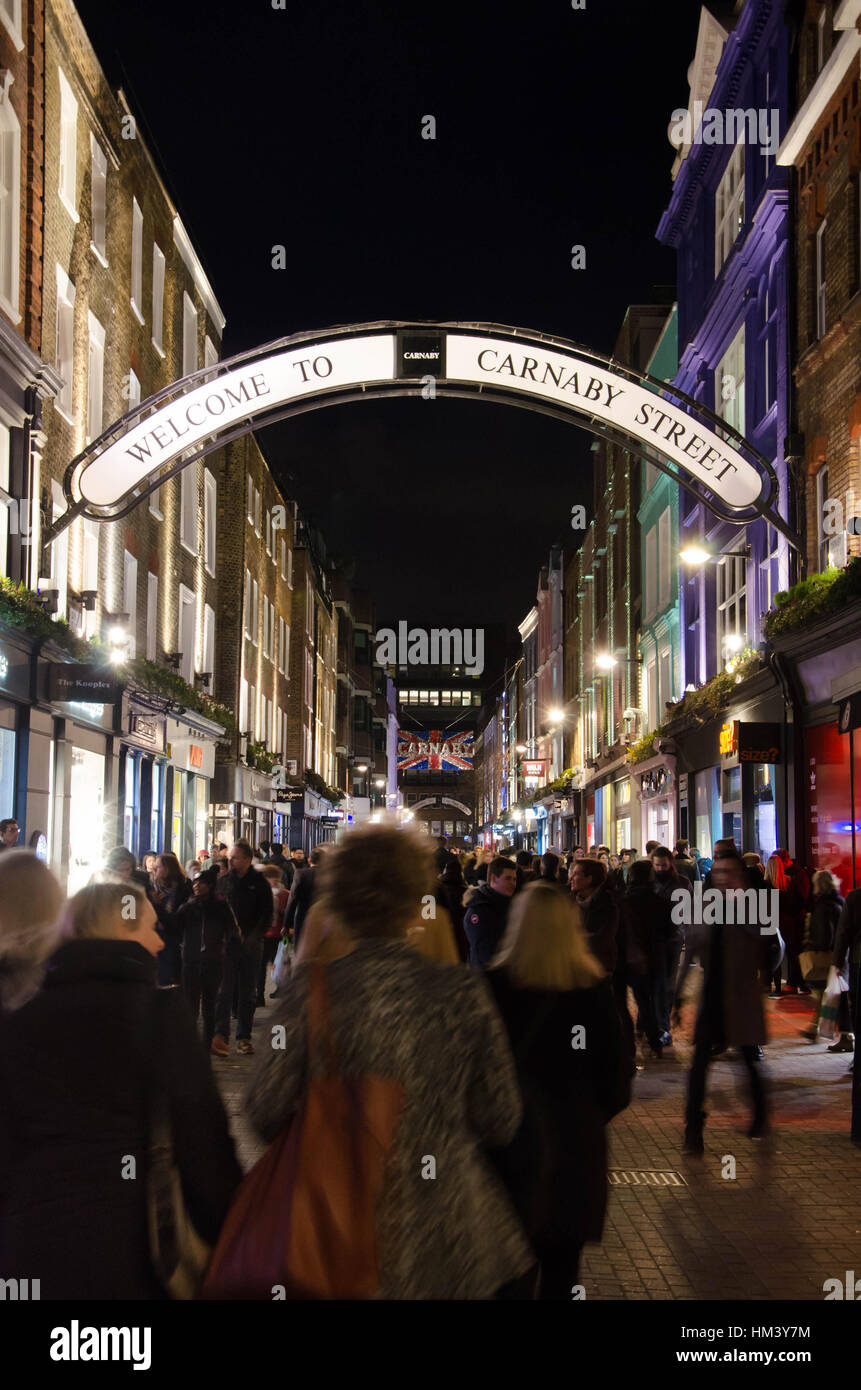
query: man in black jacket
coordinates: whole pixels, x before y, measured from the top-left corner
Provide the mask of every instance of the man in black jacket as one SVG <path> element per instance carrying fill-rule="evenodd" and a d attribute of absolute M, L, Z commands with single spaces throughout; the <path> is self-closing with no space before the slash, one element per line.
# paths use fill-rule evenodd
<path fill-rule="evenodd" d="M 665 943 L 664 974 L 664 986 L 658 998 L 658 1016 L 661 1032 L 661 1046 L 672 1046 L 670 1013 L 675 994 L 676 978 L 685 938 L 684 926 L 676 922 L 674 917 L 672 930 Z M 651 852 L 650 858 L 654 872 L 653 892 L 671 907 L 683 900 L 673 896 L 680 891 L 686 893 L 689 899 L 688 907 L 692 908 L 693 881 L 678 869 L 676 860 L 668 848 L 659 847 Z"/>
<path fill-rule="evenodd" d="M 294 951 L 298 946 L 302 928 L 315 896 L 317 884 L 318 865 L 326 849 L 323 845 L 317 845 L 311 851 L 309 868 L 301 868 L 294 875 L 293 882 L 285 913 L 284 925 L 287 930 L 292 929 Z"/>
<path fill-rule="evenodd" d="M 495 955 L 504 934 L 511 899 L 517 888 L 517 867 L 508 859 L 498 856 L 488 866 L 487 883 L 479 885 L 466 908 L 464 919 L 464 928 L 469 944 L 469 965 L 485 969 Z"/>
<path fill-rule="evenodd" d="M 263 950 L 264 933 L 271 926 L 273 914 L 272 892 L 266 878 L 252 866 L 253 850 L 246 840 L 237 840 L 229 854 L 230 871 L 219 883 L 221 895 L 226 898 L 235 915 L 241 935 L 241 943 L 233 942 L 227 947 L 222 985 L 216 1003 L 215 1025 L 216 1031 L 212 1044 L 212 1052 L 220 1056 L 229 1055 L 230 1017 L 235 984 L 238 979 L 239 999 L 236 1039 L 238 1053 L 252 1054 L 251 1032 L 256 1004 L 258 978 Z"/>
<path fill-rule="evenodd" d="M 283 845 L 279 842 L 272 842 L 268 862 L 278 868 L 281 873 L 284 886 L 288 888 L 291 886 L 293 875 L 293 869 L 289 862 L 285 857 L 283 851 Z"/>
<path fill-rule="evenodd" d="M 211 1049 L 215 1032 L 215 1010 L 217 996 L 222 983 L 227 946 L 239 935 L 236 919 L 228 902 L 215 895 L 220 873 L 216 866 L 203 870 L 193 884 L 193 898 L 179 909 L 175 918 L 175 925 L 182 942 L 182 988 L 193 1018 L 202 1015 L 204 1039 L 207 1049 Z"/>

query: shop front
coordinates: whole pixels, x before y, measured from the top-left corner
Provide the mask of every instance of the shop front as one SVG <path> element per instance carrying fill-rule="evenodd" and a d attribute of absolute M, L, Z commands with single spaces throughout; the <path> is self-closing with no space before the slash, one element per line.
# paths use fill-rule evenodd
<path fill-rule="evenodd" d="M 276 794 L 273 790 L 273 776 L 234 762 L 215 763 L 212 787 L 212 811 L 213 837 L 229 846 L 240 838 L 248 841 L 256 851 L 262 840 L 278 839 L 273 830 L 273 810 Z M 289 816 L 283 808 L 277 812 L 282 836 L 281 843 L 286 843 L 284 836 L 284 821 L 290 826 L 289 844 L 291 848 L 296 846 L 293 836 L 294 805 L 302 806 L 301 801 L 291 806 Z"/>
<path fill-rule="evenodd" d="M 31 646 L 21 634 L 4 624 L 0 624 L 0 819 L 15 817 L 20 831 L 19 844 L 27 845 L 33 832 L 47 826 L 47 805 L 42 815 L 35 814 L 32 827 L 28 824 L 26 747 L 27 741 L 22 735 L 27 726 L 30 698 Z"/>
<path fill-rule="evenodd" d="M 221 726 L 195 713 L 187 712 L 180 718 L 167 717 L 165 727 L 167 762 L 165 766 L 166 781 L 165 818 L 170 848 L 183 864 L 209 848 L 213 838 L 213 827 L 210 817 L 210 790 L 215 771 L 215 747 L 224 730 Z"/>
<path fill-rule="evenodd" d="M 632 779 L 635 790 L 636 818 L 637 833 L 632 846 L 645 855 L 645 845 L 653 840 L 662 846 L 673 849 L 676 838 L 676 758 L 670 753 L 661 753 L 634 766 Z"/>
<path fill-rule="evenodd" d="M 154 709 L 142 698 L 126 692 L 122 702 L 118 804 L 121 813 L 120 836 L 122 841 L 140 860 L 149 852 L 159 853 L 172 847 L 167 843 L 165 820 L 165 802 L 167 789 L 166 722 L 163 710 Z"/>

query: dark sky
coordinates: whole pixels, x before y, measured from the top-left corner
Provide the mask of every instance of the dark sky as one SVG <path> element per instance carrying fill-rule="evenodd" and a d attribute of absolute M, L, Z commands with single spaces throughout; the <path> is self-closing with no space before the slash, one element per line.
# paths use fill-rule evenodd
<path fill-rule="evenodd" d="M 360 0 L 286 0 L 287 10 L 272 9 L 271 0 L 143 0 L 124 6 L 78 0 L 78 8 L 110 80 L 125 87 L 227 317 L 224 355 L 300 330 L 388 318 L 487 321 L 551 331 L 609 353 L 628 303 L 651 301 L 654 286 L 674 283 L 676 258 L 653 238 L 670 191 L 671 148 L 665 135 L 673 107 L 685 106 L 700 9 L 692 0 L 661 6 L 591 0 L 578 12 L 565 0 L 364 3 Z M 365 402 L 316 411 L 265 431 L 260 441 L 288 488 L 322 529 L 332 552 L 355 558 L 358 578 L 374 591 L 381 623 L 404 618 L 423 625 L 517 623 L 534 600 L 537 573 L 553 541 L 570 539 L 570 507 L 591 500 L 590 435 L 538 414 L 501 405 L 438 399 Z M 570 269 L 573 244 L 586 246 L 586 270 Z M 287 270 L 271 269 L 271 247 L 287 248 Z M 437 121 L 436 141 L 421 139 L 422 116 Z"/>

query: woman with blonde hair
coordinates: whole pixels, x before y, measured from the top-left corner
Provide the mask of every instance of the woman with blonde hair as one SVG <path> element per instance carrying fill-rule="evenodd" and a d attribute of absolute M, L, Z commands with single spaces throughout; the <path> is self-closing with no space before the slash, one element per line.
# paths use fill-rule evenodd
<path fill-rule="evenodd" d="M 40 1277 L 43 1300 L 164 1299 L 167 1295 L 152 1261 L 148 1238 L 148 1169 L 159 1109 L 172 1144 L 188 1215 L 203 1240 L 214 1242 L 241 1175 L 222 1102 L 180 990 L 156 990 L 156 957 L 163 947 L 153 908 L 137 885 L 112 881 L 90 883 L 70 900 L 64 919 L 65 939 L 50 961 L 41 992 L 12 1016 L 0 1011 L 0 1245 L 3 1277 Z"/>
<path fill-rule="evenodd" d="M 514 1143 L 499 1156 L 499 1165 L 540 1262 L 540 1299 L 571 1299 L 583 1243 L 601 1239 L 606 1205 L 607 1171 L 605 1126 L 629 1102 L 632 1064 L 625 1049 L 609 977 L 590 951 L 578 904 L 549 883 L 535 882 L 514 897 L 500 950 L 487 975 L 517 1060 L 525 1107 L 524 1121 Z"/>
<path fill-rule="evenodd" d="M 60 940 L 62 931 L 61 918 L 63 895 L 55 877 L 40 859 L 28 850 L 10 849 L 0 855 L 0 1010 L 16 1010 L 29 1001 L 38 991 L 42 983 L 44 962 L 50 957 Z"/>
<path fill-rule="evenodd" d="M 312 906 L 281 1007 L 272 1022 L 283 1028 L 284 1047 L 263 1049 L 245 1102 L 250 1121 L 265 1140 L 274 1140 L 304 1104 L 310 1070 L 325 1069 L 328 1054 L 351 1080 L 383 1077 L 401 1088 L 403 1104 L 386 1159 L 385 1174 L 367 1259 L 379 1261 L 376 1297 L 383 1299 L 486 1299 L 528 1270 L 533 1258 L 513 1209 L 481 1146 L 509 1143 L 521 1120 L 521 1106 L 513 1062 L 502 1026 L 480 973 L 427 961 L 405 939 L 434 880 L 429 844 L 407 831 L 379 824 L 351 830 L 322 860 L 320 891 Z M 324 995 L 329 1045 L 308 1049 L 308 1017 L 312 985 Z M 436 1179 L 428 1181 L 421 1156 L 434 1155 Z M 327 961 L 321 978 L 320 957 Z"/>

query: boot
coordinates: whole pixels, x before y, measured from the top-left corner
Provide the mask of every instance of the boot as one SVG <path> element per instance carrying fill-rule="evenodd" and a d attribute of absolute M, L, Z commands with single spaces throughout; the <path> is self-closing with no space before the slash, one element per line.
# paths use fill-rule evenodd
<path fill-rule="evenodd" d="M 685 1131 L 683 1147 L 683 1153 L 701 1156 L 704 1152 L 703 1128 L 706 1117 L 706 1112 L 700 1112 L 698 1118 L 687 1121 Z"/>
<path fill-rule="evenodd" d="M 854 1052 L 854 1035 L 850 1033 L 844 1032 L 840 1036 L 837 1042 L 829 1046 L 827 1050 L 832 1053 L 849 1052 Z"/>

